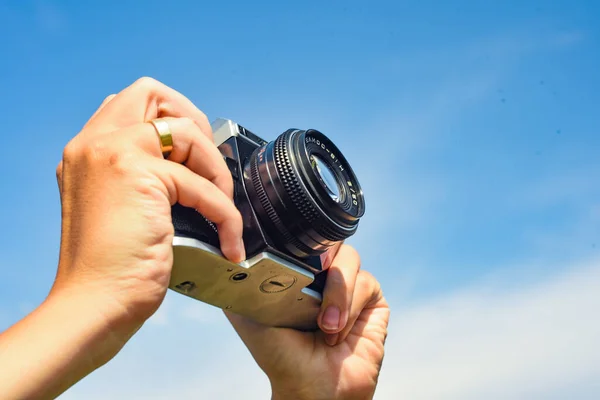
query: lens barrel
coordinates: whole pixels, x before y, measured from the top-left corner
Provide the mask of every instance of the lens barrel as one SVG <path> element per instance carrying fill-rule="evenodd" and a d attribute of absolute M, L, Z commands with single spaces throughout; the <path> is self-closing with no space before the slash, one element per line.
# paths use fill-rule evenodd
<path fill-rule="evenodd" d="M 290 129 L 282 134 L 275 140 L 255 150 L 245 166 L 246 187 L 253 207 L 267 234 L 276 244 L 295 256 L 303 258 L 321 254 L 336 243 L 344 240 L 353 235 L 365 210 L 364 196 L 358 180 L 344 156 L 334 144 L 322 133 L 316 130 L 302 130 Z"/>

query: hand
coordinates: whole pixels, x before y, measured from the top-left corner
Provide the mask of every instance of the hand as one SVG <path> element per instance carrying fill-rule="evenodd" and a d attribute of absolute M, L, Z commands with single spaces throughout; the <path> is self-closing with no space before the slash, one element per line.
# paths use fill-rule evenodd
<path fill-rule="evenodd" d="M 19 322 L 0 334 L 0 399 L 50 399 L 56 397 L 85 376 L 111 359 L 160 305 L 168 287 L 172 265 L 172 241 L 174 233 L 171 217 L 171 205 L 176 203 L 195 208 L 218 226 L 222 253 L 236 263 L 245 258 L 242 240 L 242 219 L 232 200 L 233 184 L 231 174 L 213 141 L 211 129 L 204 114 L 182 95 L 152 79 L 145 78 L 137 81 L 117 95 L 108 97 L 79 133 L 65 148 L 57 173 L 62 206 L 62 226 L 60 255 L 57 276 L 49 294 L 43 303 Z M 166 118 L 172 134 L 174 147 L 167 161 L 163 157 L 157 132 L 149 121 L 159 117 Z"/>
<path fill-rule="evenodd" d="M 69 142 L 57 170 L 62 206 L 62 235 L 58 273 L 51 293 L 84 293 L 87 298 L 98 298 L 99 310 L 115 329 L 114 335 L 122 344 L 155 312 L 163 300 L 168 286 L 172 264 L 172 241 L 174 233 L 171 217 L 171 205 L 176 203 L 195 208 L 218 226 L 222 252 L 232 261 L 239 262 L 245 257 L 242 242 L 242 219 L 232 200 L 233 180 L 222 157 L 212 140 L 212 132 L 206 116 L 181 94 L 150 78 L 142 78 L 115 96 L 109 96 L 76 137 Z M 173 138 L 174 147 L 167 161 L 163 157 L 157 132 L 149 121 L 159 117 L 167 119 Z"/>
<path fill-rule="evenodd" d="M 292 329 L 265 327 L 236 314 L 225 313 L 259 365 L 267 375 L 271 383 L 274 399 L 299 400 L 372 399 L 382 363 L 390 311 L 379 284 L 370 273 L 360 270 L 360 261 L 357 252 L 349 246 L 342 245 L 329 268 L 323 303 L 318 320 L 321 330 L 314 332 L 301 332 Z"/>

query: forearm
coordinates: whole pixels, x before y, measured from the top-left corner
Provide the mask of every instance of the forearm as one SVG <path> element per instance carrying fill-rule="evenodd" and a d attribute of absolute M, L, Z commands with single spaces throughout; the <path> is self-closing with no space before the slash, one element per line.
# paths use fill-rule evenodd
<path fill-rule="evenodd" d="M 4 332 L 0 334 L 0 380 L 1 384 L 0 399 L 53 399 L 113 357 L 122 345 L 114 334 L 109 319 L 94 305 L 94 300 L 83 295 L 62 292 L 50 296 L 35 310 L 25 318 Z"/>

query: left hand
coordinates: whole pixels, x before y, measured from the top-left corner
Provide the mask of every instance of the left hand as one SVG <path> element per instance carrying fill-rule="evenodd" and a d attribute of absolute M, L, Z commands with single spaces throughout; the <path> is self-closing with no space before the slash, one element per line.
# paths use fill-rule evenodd
<path fill-rule="evenodd" d="M 231 174 L 212 138 L 211 128 L 205 115 L 185 96 L 153 79 L 143 77 L 114 96 L 109 96 L 76 136 L 66 145 L 57 171 L 62 210 L 60 256 L 55 280 L 45 301 L 26 317 L 0 335 L 0 399 L 48 399 L 56 397 L 85 376 L 110 360 L 161 305 L 167 290 L 172 268 L 172 241 L 174 233 L 170 207 L 176 203 L 196 209 L 218 226 L 222 253 L 235 263 L 244 259 L 242 218 L 233 201 L 233 183 Z M 173 137 L 173 148 L 165 160 L 156 129 L 150 122 L 157 118 L 166 120 Z"/>
<path fill-rule="evenodd" d="M 244 258 L 242 240 L 242 217 L 233 202 L 233 183 L 231 174 L 213 140 L 211 127 L 205 114 L 182 94 L 151 78 L 142 78 L 105 101 L 83 128 L 65 147 L 57 172 L 62 208 L 62 230 L 59 266 L 51 294 L 79 293 L 88 298 L 98 298 L 99 312 L 106 315 L 107 323 L 117 331 L 112 334 L 123 344 L 158 309 L 166 294 L 172 266 L 172 242 L 174 230 L 171 218 L 171 206 L 176 203 L 198 210 L 218 226 L 222 252 L 236 263 Z M 167 158 L 163 156 L 156 130 L 150 122 L 158 118 L 164 119 L 172 133 L 173 147 Z"/>
<path fill-rule="evenodd" d="M 384 344 L 387 334 L 390 311 L 379 284 L 371 274 L 360 270 L 359 254 L 349 245 L 342 245 L 327 272 L 327 280 L 322 307 L 318 320 L 321 331 L 311 332 L 302 332 L 291 329 L 266 327 L 236 314 L 225 313 L 259 365 L 267 375 L 271 383 L 274 399 L 300 400 L 371 399 L 374 394 L 384 354 Z"/>

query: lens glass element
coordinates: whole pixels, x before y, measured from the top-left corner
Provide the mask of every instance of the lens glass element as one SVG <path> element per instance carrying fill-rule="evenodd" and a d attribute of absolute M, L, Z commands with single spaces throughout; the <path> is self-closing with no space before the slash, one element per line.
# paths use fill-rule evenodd
<path fill-rule="evenodd" d="M 312 166 L 320 180 L 322 184 L 325 188 L 332 199 L 337 202 L 340 202 L 342 194 L 341 190 L 335 175 L 330 166 L 323 160 L 320 157 L 313 154 L 310 157 Z"/>

